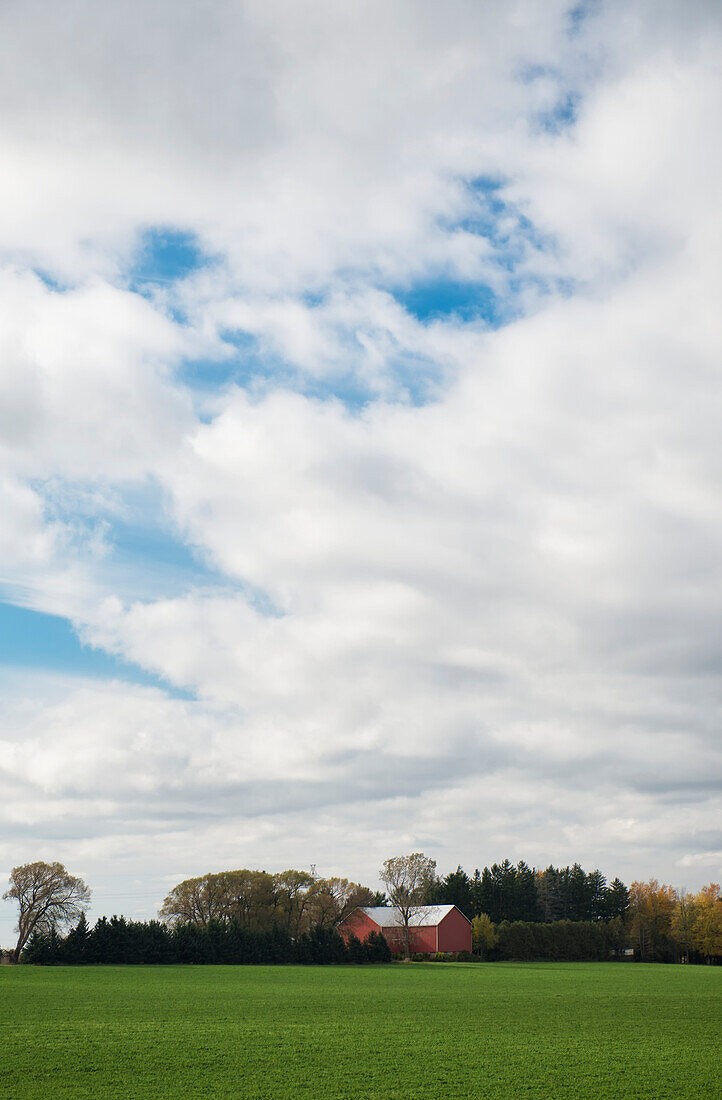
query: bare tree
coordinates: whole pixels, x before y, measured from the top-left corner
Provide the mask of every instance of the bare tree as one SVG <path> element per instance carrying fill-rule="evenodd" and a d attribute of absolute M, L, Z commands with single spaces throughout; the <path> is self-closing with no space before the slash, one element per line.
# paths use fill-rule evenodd
<path fill-rule="evenodd" d="M 3 894 L 3 898 L 17 900 L 19 905 L 18 931 L 19 937 L 12 955 L 13 962 L 18 962 L 22 951 L 33 932 L 48 932 L 53 929 L 57 930 L 74 922 L 88 908 L 91 892 L 82 879 L 69 874 L 63 865 L 57 862 L 50 864 L 39 861 L 13 868 L 10 877 L 11 888 Z"/>
<path fill-rule="evenodd" d="M 436 862 L 420 853 L 414 853 L 408 856 L 396 857 L 385 861 L 380 876 L 386 887 L 389 899 L 392 905 L 399 913 L 402 924 L 406 959 L 410 957 L 410 929 L 417 908 L 426 902 L 430 889 L 435 881 Z"/>

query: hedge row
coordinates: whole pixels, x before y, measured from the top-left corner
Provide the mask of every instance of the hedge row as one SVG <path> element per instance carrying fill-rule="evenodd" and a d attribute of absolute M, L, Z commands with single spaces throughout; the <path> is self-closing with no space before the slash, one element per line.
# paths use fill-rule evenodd
<path fill-rule="evenodd" d="M 205 964 L 354 964 L 388 962 L 391 958 L 388 945 L 383 935 L 371 933 L 363 943 L 353 936 L 347 944 L 334 929 L 316 928 L 294 940 L 285 929 L 275 927 L 267 932 L 252 932 L 233 922 L 211 922 L 206 928 L 187 923 L 172 929 L 159 921 L 139 922 L 115 916 L 109 920 L 103 916 L 91 930 L 83 921 L 64 938 L 52 931 L 46 934 L 34 933 L 23 954 L 22 962 L 40 965 L 125 964 L 167 964 L 182 963 Z"/>
<path fill-rule="evenodd" d="M 503 922 L 496 925 L 497 943 L 487 957 L 497 959 L 567 961 L 602 961 L 614 957 L 621 957 L 626 940 L 620 921 L 613 921 L 606 924 L 594 922 L 561 920 L 549 923 L 523 922 Z"/>

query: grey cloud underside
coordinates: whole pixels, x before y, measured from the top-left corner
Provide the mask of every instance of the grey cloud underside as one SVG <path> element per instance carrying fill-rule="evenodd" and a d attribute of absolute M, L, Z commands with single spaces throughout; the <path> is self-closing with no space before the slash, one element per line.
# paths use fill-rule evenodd
<path fill-rule="evenodd" d="M 719 123 L 722 94 L 717 62 L 722 35 L 719 5 L 642 1 L 593 5 L 576 21 L 565 3 L 370 4 L 353 13 L 328 0 L 305 10 L 287 2 L 105 5 L 31 2 L 0 14 L 0 154 L 0 493 L 0 584 L 15 598 L 70 619 L 84 640 L 193 695 L 43 675 L 6 678 L 0 734 L 0 857 L 72 859 L 101 876 L 116 862 L 156 881 L 229 865 L 302 866 L 373 879 L 383 857 L 426 846 L 443 868 L 504 858 L 598 864 L 609 874 L 706 879 L 720 873 L 722 529 Z M 152 226 L 179 228 L 212 260 L 174 285 L 132 287 L 135 252 Z M 113 520 L 142 526 L 151 500 L 161 528 L 191 547 L 203 567 L 135 572 L 113 544 Z M 443 280 L 496 294 L 507 323 L 496 328 L 453 311 L 423 320 L 404 308 L 404 292 Z M 198 362 L 235 363 L 237 380 L 193 390 L 183 368 Z M 435 382 L 419 396 L 405 378 L 419 363 Z M 367 403 L 353 408 L 338 379 L 350 380 Z"/>
<path fill-rule="evenodd" d="M 620 752 L 587 752 L 582 760 L 561 757 L 551 760 L 542 752 L 495 743 L 487 744 L 480 737 L 466 752 L 457 746 L 451 756 L 440 752 L 423 759 L 374 751 L 327 753 L 324 759 L 325 780 L 263 779 L 228 782 L 221 776 L 211 784 L 195 777 L 193 762 L 179 758 L 180 768 L 173 784 L 165 778 L 175 770 L 173 758 L 163 761 L 153 778 L 152 797 L 141 796 L 118 776 L 106 781 L 97 793 L 111 800 L 104 811 L 96 810 L 96 816 L 103 819 L 103 832 L 118 833 L 135 821 L 132 831 L 142 831 L 149 826 L 191 830 L 194 824 L 221 821 L 233 815 L 248 817 L 294 814 L 309 810 L 324 812 L 339 806 L 360 805 L 373 817 L 375 803 L 413 799 L 433 791 L 461 785 L 465 780 L 498 777 L 510 784 L 532 780 L 582 794 L 586 791 L 614 791 L 654 795 L 661 807 L 692 805 L 722 790 L 722 758 L 718 752 L 715 759 L 705 761 L 665 754 L 657 765 L 647 760 L 643 768 Z M 90 790 L 75 785 L 71 775 L 61 788 L 43 792 L 31 781 L 2 770 L 0 780 L 18 798 L 61 798 L 81 807 Z M 81 816 L 73 825 L 71 808 L 55 828 L 56 836 L 81 836 L 88 826 Z M 718 847 L 719 833 L 711 833 L 703 846 Z M 47 823 L 27 829 L 30 835 L 41 835 Z M 553 804 L 543 811 L 547 819 L 554 816 Z"/>

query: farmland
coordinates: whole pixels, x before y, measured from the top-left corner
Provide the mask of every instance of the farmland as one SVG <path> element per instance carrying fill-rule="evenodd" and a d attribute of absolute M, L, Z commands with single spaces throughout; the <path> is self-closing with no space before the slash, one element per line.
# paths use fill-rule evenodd
<path fill-rule="evenodd" d="M 3 1100 L 33 1098 L 253 1097 L 259 1100 L 295 1097 L 365 1100 L 466 1097 L 636 1097 L 673 1098 L 713 1096 L 718 1084 L 718 1049 L 722 1020 L 722 968 L 647 965 L 546 963 L 542 964 L 421 964 L 374 967 L 196 967 L 0 968 L 2 1043 L 0 1094 Z"/>

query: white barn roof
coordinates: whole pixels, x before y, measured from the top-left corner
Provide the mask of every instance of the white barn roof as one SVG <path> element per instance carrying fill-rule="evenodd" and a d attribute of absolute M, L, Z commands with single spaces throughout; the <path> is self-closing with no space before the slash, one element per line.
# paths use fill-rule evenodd
<path fill-rule="evenodd" d="M 452 904 L 444 904 L 440 905 L 412 906 L 410 924 L 414 927 L 435 927 L 456 907 Z M 403 921 L 400 911 L 396 908 L 388 906 L 382 907 L 361 907 L 362 911 L 372 920 L 382 928 L 403 927 Z"/>

